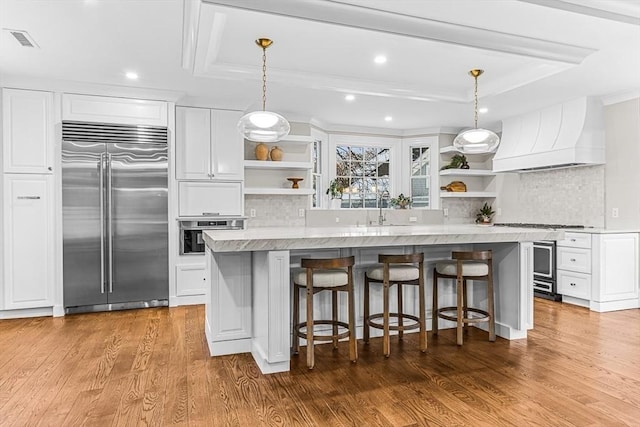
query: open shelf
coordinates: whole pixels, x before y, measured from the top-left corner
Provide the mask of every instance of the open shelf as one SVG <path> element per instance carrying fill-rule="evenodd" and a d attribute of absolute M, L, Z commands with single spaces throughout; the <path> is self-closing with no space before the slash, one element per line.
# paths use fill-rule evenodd
<path fill-rule="evenodd" d="M 440 192 L 440 197 L 443 198 L 493 198 L 497 197 L 497 192 L 491 192 L 473 191 L 471 192 Z"/>
<path fill-rule="evenodd" d="M 312 136 L 296 135 L 288 135 L 286 136 L 280 140 L 274 143 L 269 143 L 275 145 L 279 143 L 310 143 L 314 142 L 314 138 Z"/>
<path fill-rule="evenodd" d="M 303 162 L 281 161 L 273 161 L 251 160 L 245 160 L 244 165 L 245 169 L 292 169 L 309 170 L 313 167 L 311 162 Z"/>
<path fill-rule="evenodd" d="M 266 194 L 281 195 L 311 195 L 315 193 L 315 189 L 303 188 L 296 189 L 290 188 L 281 188 L 259 187 L 245 187 L 244 194 L 249 194 L 262 195 Z"/>
<path fill-rule="evenodd" d="M 478 169 L 446 169 L 440 171 L 440 176 L 494 176 L 496 175 L 492 170 Z"/>

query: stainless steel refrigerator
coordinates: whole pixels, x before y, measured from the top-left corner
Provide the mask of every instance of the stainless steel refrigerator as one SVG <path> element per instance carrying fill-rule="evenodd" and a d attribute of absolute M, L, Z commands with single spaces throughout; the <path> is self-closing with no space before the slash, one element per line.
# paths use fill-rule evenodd
<path fill-rule="evenodd" d="M 168 305 L 168 279 L 167 128 L 118 125 L 64 121 L 63 126 L 62 157 L 63 252 L 63 284 L 65 309 L 67 313 L 124 309 Z"/>

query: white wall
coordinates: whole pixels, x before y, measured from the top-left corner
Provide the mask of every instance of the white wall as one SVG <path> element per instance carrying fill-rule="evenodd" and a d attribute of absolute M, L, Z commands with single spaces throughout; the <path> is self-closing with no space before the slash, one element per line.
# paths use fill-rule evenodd
<path fill-rule="evenodd" d="M 605 217 L 606 227 L 610 229 L 640 229 L 640 97 L 626 102 L 605 106 L 606 146 L 605 195 Z M 618 217 L 614 218 L 612 214 L 614 207 L 618 209 Z"/>

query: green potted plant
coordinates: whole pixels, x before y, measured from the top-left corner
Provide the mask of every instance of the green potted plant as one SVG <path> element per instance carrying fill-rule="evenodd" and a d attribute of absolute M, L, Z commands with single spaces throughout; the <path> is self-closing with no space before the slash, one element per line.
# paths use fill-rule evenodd
<path fill-rule="evenodd" d="M 489 205 L 485 202 L 483 206 L 478 210 L 476 214 L 476 218 L 475 222 L 481 225 L 490 225 L 493 216 L 495 212 L 493 210 L 491 205 Z"/>
<path fill-rule="evenodd" d="M 341 201 L 342 197 L 345 187 L 343 180 L 337 178 L 330 181 L 329 186 L 326 191 L 326 194 L 329 195 L 330 201 L 330 209 L 336 209 L 340 208 Z"/>
<path fill-rule="evenodd" d="M 401 193 L 398 197 L 389 199 L 389 205 L 393 207 L 396 207 L 400 209 L 406 209 L 411 206 L 412 201 L 410 197 L 405 196 Z"/>
<path fill-rule="evenodd" d="M 449 163 L 449 164 L 442 166 L 440 170 L 452 169 L 456 169 L 460 168 L 464 169 L 468 169 L 469 167 L 466 157 L 464 154 L 455 154 L 451 159 Z"/>

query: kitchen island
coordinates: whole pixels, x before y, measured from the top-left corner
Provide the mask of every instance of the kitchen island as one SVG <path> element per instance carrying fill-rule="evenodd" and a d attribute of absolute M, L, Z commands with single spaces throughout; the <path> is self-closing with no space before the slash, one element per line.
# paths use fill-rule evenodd
<path fill-rule="evenodd" d="M 533 241 L 562 239 L 564 232 L 548 229 L 528 229 L 478 226 L 474 225 L 426 225 L 420 226 L 259 228 L 244 230 L 208 230 L 203 233 L 206 246 L 207 273 L 208 277 L 205 329 L 211 356 L 250 352 L 263 373 L 289 371 L 291 335 L 291 300 L 290 267 L 299 265 L 300 257 L 333 257 L 354 255 L 356 260 L 355 279 L 356 288 L 357 334 L 361 336 L 362 315 L 360 311 L 363 270 L 376 262 L 378 253 L 395 253 L 424 252 L 427 283 L 427 318 L 430 318 L 430 297 L 432 269 L 436 260 L 449 258 L 452 250 L 476 250 L 489 249 L 493 251 L 497 335 L 507 339 L 525 338 L 533 322 Z M 471 283 L 471 303 L 478 306 L 486 305 L 486 292 L 480 288 L 476 294 Z M 453 293 L 440 291 L 442 302 L 453 302 Z M 417 308 L 417 300 L 408 293 L 405 302 L 409 307 Z M 326 307 L 320 302 L 319 313 L 326 313 Z"/>

